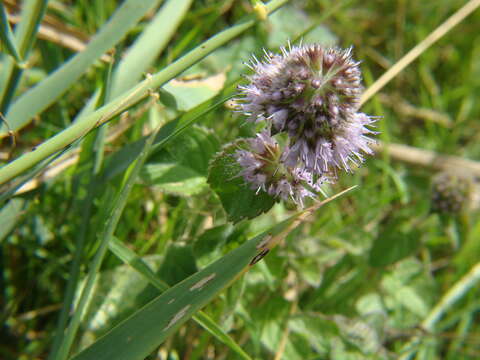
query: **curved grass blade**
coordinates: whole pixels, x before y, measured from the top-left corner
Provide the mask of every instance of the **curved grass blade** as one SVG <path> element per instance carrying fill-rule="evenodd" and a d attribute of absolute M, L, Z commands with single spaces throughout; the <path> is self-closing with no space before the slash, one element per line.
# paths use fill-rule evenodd
<path fill-rule="evenodd" d="M 82 220 L 76 239 L 75 250 L 70 266 L 69 276 L 66 289 L 64 294 L 62 308 L 57 323 L 57 330 L 50 352 L 48 359 L 56 359 L 59 350 L 64 338 L 64 331 L 67 325 L 70 311 L 73 307 L 75 291 L 78 285 L 80 276 L 80 272 L 92 210 L 98 179 L 98 175 L 103 164 L 104 142 L 106 131 L 106 126 L 96 130 L 95 139 L 84 142 L 82 156 L 93 158 L 93 167 L 86 176 L 89 179 L 86 188 L 87 193 L 84 199 L 81 200 Z M 104 100 L 108 97 L 111 85 L 111 73 L 113 64 L 110 64 L 104 74 L 103 86 L 98 101 L 98 106 L 102 105 Z"/>
<path fill-rule="evenodd" d="M 87 47 L 83 52 L 77 54 L 43 81 L 20 97 L 11 107 L 7 114 L 7 119 L 11 128 L 16 131 L 28 123 L 30 119 L 45 109 L 57 99 L 76 81 L 82 76 L 88 68 L 108 50 L 124 38 L 125 34 L 160 0 L 127 0 L 116 11 L 108 22 L 91 41 Z M 3 125 L 0 129 L 0 135 L 6 131 Z"/>
<path fill-rule="evenodd" d="M 163 292 L 167 290 L 171 286 L 159 279 L 155 273 L 151 269 L 143 260 L 143 259 L 127 247 L 117 239 L 113 238 L 109 243 L 109 249 L 125 263 L 129 265 L 148 280 L 153 285 L 159 290 Z M 251 360 L 250 356 L 244 352 L 238 344 L 212 319 L 208 315 L 201 311 L 192 317 L 195 321 L 211 334 L 239 355 L 243 360 Z"/>
<path fill-rule="evenodd" d="M 198 272 L 171 288 L 162 294 L 114 328 L 108 333 L 89 347 L 72 358 L 76 360 L 100 360 L 105 359 L 128 360 L 143 359 L 200 309 L 210 301 L 221 291 L 228 286 L 252 266 L 259 261 L 291 231 L 321 206 L 352 189 L 352 187 L 306 210 L 296 214 L 243 244 L 204 269 Z"/>
<path fill-rule="evenodd" d="M 293 219 L 289 219 L 276 226 L 268 232 L 260 235 L 252 239 L 206 268 L 171 288 L 141 309 L 96 342 L 73 358 L 77 360 L 110 359 L 124 360 L 143 359 L 203 306 L 209 302 L 216 294 L 226 287 L 247 269 L 249 264 L 258 252 L 257 245 L 269 234 L 277 235 L 287 228 L 292 223 Z"/>

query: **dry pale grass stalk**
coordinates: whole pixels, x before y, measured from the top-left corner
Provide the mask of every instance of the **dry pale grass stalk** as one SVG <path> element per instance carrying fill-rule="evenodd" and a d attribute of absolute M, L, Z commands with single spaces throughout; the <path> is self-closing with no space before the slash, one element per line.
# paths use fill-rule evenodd
<path fill-rule="evenodd" d="M 461 173 L 469 173 L 478 178 L 480 178 L 480 162 L 475 161 L 456 156 L 439 154 L 433 151 L 413 147 L 401 144 L 386 144 L 379 142 L 374 147 L 375 152 L 380 152 L 387 151 L 390 156 L 395 160 L 404 162 L 409 164 L 423 167 L 435 170 L 455 169 Z"/>
<path fill-rule="evenodd" d="M 42 23 L 39 27 L 37 34 L 38 38 L 54 43 L 60 46 L 71 50 L 76 52 L 80 52 L 84 50 L 87 46 L 88 42 L 75 35 L 61 30 L 51 25 L 46 23 Z M 20 16 L 16 15 L 9 15 L 9 21 L 16 25 L 20 20 Z M 112 57 L 107 54 L 103 54 L 100 59 L 105 62 L 112 62 Z"/>
<path fill-rule="evenodd" d="M 480 6 L 480 0 L 471 0 L 456 12 L 432 32 L 422 41 L 413 48 L 378 79 L 366 90 L 361 99 L 360 103 L 363 104 L 379 91 L 390 81 L 408 66 L 412 62 L 417 58 L 427 49 L 433 44 L 447 33 Z"/>

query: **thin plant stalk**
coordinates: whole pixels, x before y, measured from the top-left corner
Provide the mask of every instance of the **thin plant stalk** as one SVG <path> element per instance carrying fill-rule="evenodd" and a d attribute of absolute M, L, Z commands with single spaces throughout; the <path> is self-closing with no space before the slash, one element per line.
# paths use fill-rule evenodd
<path fill-rule="evenodd" d="M 456 302 L 467 294 L 471 288 L 473 288 L 480 280 L 480 263 L 478 263 L 470 269 L 470 271 L 451 287 L 434 307 L 427 316 L 421 323 L 421 328 L 430 333 L 434 332 L 436 329 L 436 325 L 442 317 Z M 416 336 L 404 346 L 404 349 L 409 349 L 399 358 L 402 360 L 410 360 L 414 356 L 421 341 L 421 337 Z"/>
<path fill-rule="evenodd" d="M 0 36 L 2 41 L 5 45 L 11 56 L 16 60 L 17 64 L 21 64 L 23 61 L 17 48 L 14 37 L 9 24 L 8 20 L 7 13 L 3 4 L 3 2 L 0 2 L 0 23 L 1 27 L 0 32 Z"/>
<path fill-rule="evenodd" d="M 360 103 L 363 104 L 367 101 L 385 86 L 389 82 L 402 71 L 432 45 L 462 21 L 480 6 L 480 0 L 471 0 L 440 25 L 423 40 L 412 49 L 390 68 L 367 89 L 361 98 Z"/>

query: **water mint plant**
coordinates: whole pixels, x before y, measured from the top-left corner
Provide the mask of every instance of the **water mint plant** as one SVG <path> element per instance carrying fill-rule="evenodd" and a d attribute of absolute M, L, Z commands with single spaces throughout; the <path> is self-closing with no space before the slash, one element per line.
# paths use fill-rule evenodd
<path fill-rule="evenodd" d="M 480 5 L 480 0 L 442 2 L 442 12 L 432 12 L 432 6 L 410 6 L 405 2 L 250 0 L 121 0 L 51 1 L 0 1 L 0 112 L 0 222 L 0 251 L 3 325 L 0 331 L 1 359 L 85 360 L 166 358 L 179 359 L 378 359 L 423 357 L 472 360 L 478 358 L 477 288 L 480 281 L 479 212 L 468 206 L 457 216 L 424 216 L 431 199 L 430 172 L 447 165 L 455 168 L 454 174 L 471 173 L 474 185 L 480 177 L 478 135 L 478 66 L 478 11 L 456 29 L 451 29 Z M 373 160 L 367 176 L 345 176 L 370 153 L 374 115 L 388 114 L 381 126 L 383 155 Z M 251 71 L 241 64 L 260 44 L 271 51 L 250 63 Z M 249 114 L 232 117 L 225 100 L 239 96 L 239 110 Z M 370 76 L 364 93 L 358 59 Z M 330 45 L 287 45 L 287 38 Z M 328 181 L 330 198 L 316 201 Z M 331 47 L 337 39 L 355 50 Z M 383 89 L 375 106 L 366 102 Z M 344 197 L 349 189 L 360 182 L 362 187 Z M 296 212 L 291 203 L 307 208 Z M 450 31 L 447 41 L 435 42 Z M 400 73 L 401 81 L 389 82 Z"/>
<path fill-rule="evenodd" d="M 373 140 L 367 136 L 374 132 L 368 128 L 375 120 L 371 117 L 359 111 L 360 96 L 363 90 L 359 65 L 351 56 L 352 49 L 329 48 L 316 44 L 290 47 L 281 49 L 282 54 L 273 54 L 266 51 L 263 62 L 255 58 L 249 65 L 254 73 L 247 77 L 249 84 L 240 87 L 239 110 L 246 114 L 249 121 L 266 123 L 272 134 L 284 132 L 290 137 L 288 151 L 283 155 L 288 166 L 299 167 L 318 175 L 334 172 L 338 169 L 352 171 L 352 165 L 357 165 L 363 161 L 363 154 L 372 154 L 370 146 Z"/>

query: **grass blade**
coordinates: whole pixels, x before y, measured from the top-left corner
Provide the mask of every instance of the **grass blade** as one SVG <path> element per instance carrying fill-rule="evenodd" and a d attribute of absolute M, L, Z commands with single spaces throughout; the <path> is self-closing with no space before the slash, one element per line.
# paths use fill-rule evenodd
<path fill-rule="evenodd" d="M 92 345 L 73 358 L 74 360 L 111 359 L 124 360 L 143 359 L 169 336 L 182 324 L 186 321 L 198 310 L 212 299 L 216 294 L 227 286 L 248 268 L 250 262 L 258 254 L 257 245 L 269 234 L 278 235 L 290 226 L 295 219 L 291 218 L 276 226 L 267 233 L 263 233 L 247 242 L 211 265 L 171 288 L 134 314 Z"/>
<path fill-rule="evenodd" d="M 126 264 L 128 264 L 148 280 L 153 285 L 162 292 L 168 290 L 169 286 L 168 284 L 159 279 L 146 263 L 135 253 L 123 244 L 118 239 L 114 238 L 109 243 L 109 249 Z M 201 326 L 239 355 L 242 359 L 251 360 L 250 356 L 243 351 L 240 347 L 229 335 L 224 332 L 222 328 L 213 321 L 208 315 L 201 311 L 192 317 Z"/>
<path fill-rule="evenodd" d="M 26 61 L 36 38 L 36 34 L 38 30 L 39 25 L 47 7 L 48 0 L 30 0 L 25 2 L 21 15 L 22 20 L 17 26 L 15 33 L 15 40 L 20 57 Z M 16 63 L 10 60 L 7 63 L 5 72 L 2 81 L 0 112 L 5 114 L 7 111 L 23 72 L 23 68 L 19 67 Z M 6 130 L 6 125 L 2 124 L 0 127 L 0 136 Z M 9 126 L 13 129 L 15 127 Z"/>
<path fill-rule="evenodd" d="M 22 63 L 22 59 L 15 43 L 14 37 L 9 24 L 6 12 L 2 1 L 0 4 L 0 37 L 2 41 L 6 46 L 6 48 L 10 55 L 15 59 L 18 64 Z"/>
<path fill-rule="evenodd" d="M 245 243 L 202 270 L 189 277 L 160 295 L 155 299 L 121 323 L 89 347 L 72 358 L 76 360 L 111 359 L 124 360 L 143 359 L 202 307 L 210 301 L 221 291 L 228 286 L 252 266 L 259 261 L 289 233 L 320 207 L 354 188 L 350 188 L 283 221 Z"/>
<path fill-rule="evenodd" d="M 95 134 L 95 139 L 84 142 L 84 151 L 89 154 L 85 156 L 90 156 L 94 158 L 94 164 L 88 176 L 87 194 L 81 201 L 82 221 L 79 230 L 77 234 L 75 250 L 71 264 L 67 286 L 63 300 L 62 308 L 58 320 L 56 333 L 49 357 L 52 360 L 56 358 L 64 338 L 64 333 L 69 316 L 70 310 L 73 306 L 75 290 L 78 285 L 86 241 L 96 191 L 98 183 L 98 176 L 103 162 L 104 142 L 106 127 L 99 128 Z M 101 106 L 104 99 L 108 97 L 111 81 L 111 72 L 113 63 L 105 70 L 104 83 L 98 102 L 98 106 Z"/>
<path fill-rule="evenodd" d="M 70 86 L 82 76 L 88 68 L 108 50 L 117 44 L 145 14 L 149 10 L 159 1 L 157 0 L 126 0 L 113 15 L 107 24 L 105 24 L 83 52 L 77 54 L 70 60 L 39 84 L 21 96 L 12 106 L 7 114 L 7 119 L 12 130 L 17 130 L 26 124 L 30 119 L 45 109 L 61 96 Z M 5 132 L 5 128 L 1 127 L 0 135 Z"/>
<path fill-rule="evenodd" d="M 115 97 L 132 87 L 137 83 L 143 74 L 147 70 L 169 42 L 175 31 L 191 5 L 192 0 L 168 0 L 162 7 L 157 14 L 135 42 L 130 48 L 116 70 L 112 90 L 112 96 Z"/>
<path fill-rule="evenodd" d="M 113 74 L 112 99 L 135 85 L 143 74 L 147 72 L 155 59 L 163 50 L 170 40 L 181 20 L 190 6 L 191 0 L 171 0 L 164 4 L 139 37 L 134 42 L 126 53 L 120 60 L 118 65 Z M 82 110 L 76 117 L 77 120 L 88 114 L 92 113 L 95 109 L 94 105 L 98 96 L 98 90 L 90 99 Z"/>

